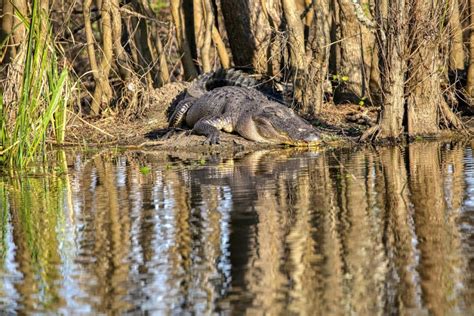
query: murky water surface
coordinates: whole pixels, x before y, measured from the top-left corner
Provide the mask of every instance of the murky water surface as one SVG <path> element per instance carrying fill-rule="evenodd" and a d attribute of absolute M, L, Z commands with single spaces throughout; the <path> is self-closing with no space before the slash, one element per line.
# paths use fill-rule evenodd
<path fill-rule="evenodd" d="M 474 310 L 474 159 L 471 144 L 429 143 L 398 147 L 356 150 L 344 149 L 316 152 L 289 150 L 261 151 L 227 160 L 218 156 L 188 158 L 178 155 L 133 153 L 115 154 L 58 153 L 55 164 L 46 170 L 37 169 L 29 176 L 4 175 L 0 179 L 0 309 L 1 313 L 91 314 L 201 314 L 222 313 L 339 315 L 408 314 L 472 314 Z"/>

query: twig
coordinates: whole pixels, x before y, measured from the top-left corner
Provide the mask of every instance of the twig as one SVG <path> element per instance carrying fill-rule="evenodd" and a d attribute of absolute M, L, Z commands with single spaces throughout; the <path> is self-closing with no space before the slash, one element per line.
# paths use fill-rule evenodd
<path fill-rule="evenodd" d="M 69 110 L 67 111 L 75 115 L 80 121 L 93 128 L 97 130 L 103 134 L 113 138 L 115 138 L 116 137 L 98 127 L 88 122 L 80 117 L 80 116 L 73 112 Z"/>

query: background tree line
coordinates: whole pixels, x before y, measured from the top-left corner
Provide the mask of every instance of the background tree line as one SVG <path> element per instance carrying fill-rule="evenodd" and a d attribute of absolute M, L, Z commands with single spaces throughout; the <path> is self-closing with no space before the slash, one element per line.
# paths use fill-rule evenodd
<path fill-rule="evenodd" d="M 68 70 L 76 85 L 76 110 L 96 115 L 119 111 L 126 114 L 136 114 L 144 111 L 149 89 L 160 87 L 171 81 L 192 79 L 202 73 L 221 67 L 243 68 L 277 82 L 291 92 L 291 102 L 304 115 L 312 117 L 336 104 L 345 102 L 380 105 L 382 109 L 377 125 L 367 131 L 364 137 L 397 138 L 406 132 L 411 136 L 437 133 L 442 128 L 463 128 L 457 113 L 460 105 L 469 111 L 474 95 L 474 34 L 469 26 L 474 22 L 474 1 L 460 0 L 268 0 L 262 1 L 240 0 L 82 0 L 33 0 L 3 0 L 1 8 L 2 78 L 2 91 L 5 104 L 11 104 L 20 98 L 12 87 L 21 86 L 20 77 L 12 75 L 14 69 L 21 73 L 25 62 L 26 40 L 34 2 L 39 4 L 41 21 L 52 30 L 43 40 L 58 53 L 58 68 Z"/>

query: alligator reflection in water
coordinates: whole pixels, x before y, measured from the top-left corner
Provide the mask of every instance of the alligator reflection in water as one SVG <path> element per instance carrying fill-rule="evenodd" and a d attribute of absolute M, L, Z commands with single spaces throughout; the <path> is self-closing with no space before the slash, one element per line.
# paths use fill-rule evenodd
<path fill-rule="evenodd" d="M 54 168 L 50 176 L 0 180 L 0 309 L 9 312 L 110 313 L 137 312 L 195 312 L 199 314 L 226 311 L 257 313 L 366 314 L 431 312 L 437 314 L 472 312 L 474 297 L 474 162 L 471 146 L 430 143 L 373 150 L 340 150 L 316 153 L 297 150 L 260 151 L 240 158 L 226 159 L 212 158 L 206 162 L 130 153 L 119 156 L 97 155 L 89 159 L 71 155 L 70 172 L 65 174 L 66 165 Z M 142 165 L 151 166 L 151 172 L 139 171 Z"/>

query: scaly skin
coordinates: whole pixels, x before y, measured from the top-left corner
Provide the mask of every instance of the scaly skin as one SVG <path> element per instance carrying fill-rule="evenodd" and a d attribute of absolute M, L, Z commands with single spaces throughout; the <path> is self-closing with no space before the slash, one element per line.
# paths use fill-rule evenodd
<path fill-rule="evenodd" d="M 218 71 L 203 74 L 194 80 L 186 92 L 185 98 L 181 101 L 178 104 L 173 110 L 169 119 L 169 127 L 178 127 L 184 123 L 186 113 L 194 101 L 202 96 L 209 91 L 210 91 L 219 87 L 230 86 L 236 86 L 254 88 L 258 87 L 259 83 L 255 79 L 244 73 L 238 70 L 232 69 L 219 69 Z"/>
<path fill-rule="evenodd" d="M 317 131 L 292 110 L 281 103 L 270 100 L 266 95 L 254 88 L 235 86 L 224 86 L 202 93 L 197 93 L 197 88 L 178 104 L 171 116 L 170 127 L 176 127 L 185 122 L 188 126 L 193 128 L 194 133 L 207 136 L 206 142 L 214 144 L 219 142 L 219 135 L 221 130 L 231 133 L 235 132 L 249 140 L 266 143 L 300 145 L 314 144 L 320 141 Z M 240 72 L 238 78 L 243 75 Z"/>
<path fill-rule="evenodd" d="M 196 99 L 186 106 L 187 110 L 183 115 L 183 119 L 188 126 L 192 127 L 194 133 L 207 136 L 207 142 L 213 144 L 219 142 L 219 131 L 223 130 L 230 133 L 235 132 L 249 140 L 268 143 L 281 144 L 301 145 L 320 141 L 317 132 L 313 127 L 297 115 L 294 111 L 279 103 L 270 100 L 263 94 L 255 89 L 242 87 L 220 87 L 206 93 L 201 97 Z M 177 110 L 182 112 L 182 108 L 178 106 Z"/>

